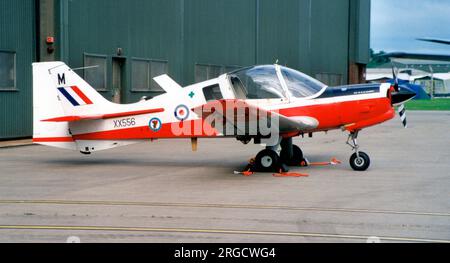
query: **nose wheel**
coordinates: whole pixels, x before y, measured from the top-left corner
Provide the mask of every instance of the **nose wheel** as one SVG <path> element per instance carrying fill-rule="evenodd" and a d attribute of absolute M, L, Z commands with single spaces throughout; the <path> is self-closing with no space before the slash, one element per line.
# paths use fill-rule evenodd
<path fill-rule="evenodd" d="M 359 150 L 359 146 L 357 142 L 358 132 L 358 131 L 354 132 L 351 132 L 346 143 L 350 146 L 354 152 L 351 156 L 349 161 L 351 166 L 353 170 L 358 171 L 364 171 L 368 169 L 370 165 L 370 160 L 369 155 L 364 152 L 360 151 Z"/>
<path fill-rule="evenodd" d="M 364 171 L 368 169 L 370 165 L 370 160 L 369 156 L 365 153 L 360 151 L 359 153 L 353 153 L 351 157 L 350 158 L 350 164 L 353 170 L 358 171 Z"/>

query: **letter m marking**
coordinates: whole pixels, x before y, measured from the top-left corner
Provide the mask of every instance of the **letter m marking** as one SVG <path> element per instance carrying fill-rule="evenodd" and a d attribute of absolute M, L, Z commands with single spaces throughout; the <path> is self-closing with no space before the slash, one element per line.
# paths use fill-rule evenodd
<path fill-rule="evenodd" d="M 66 83 L 65 78 L 65 74 L 63 73 L 62 75 L 58 74 L 58 85 L 64 84 L 65 85 Z"/>

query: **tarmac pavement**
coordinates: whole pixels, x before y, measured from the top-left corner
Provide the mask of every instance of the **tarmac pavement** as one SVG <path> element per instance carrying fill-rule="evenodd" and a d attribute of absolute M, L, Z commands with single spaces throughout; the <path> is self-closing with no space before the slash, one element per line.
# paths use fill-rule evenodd
<path fill-rule="evenodd" d="M 258 173 L 248 177 L 233 174 L 233 171 L 242 169 L 263 147 L 254 144 L 244 145 L 233 139 L 199 139 L 198 152 L 192 154 L 189 140 L 160 140 L 97 153 L 87 156 L 74 152 L 36 145 L 0 149 L 0 242 L 65 242 L 69 236 L 78 236 L 82 242 L 350 242 L 365 242 L 369 236 L 377 236 L 384 242 L 450 242 L 450 112 L 412 112 L 407 112 L 409 128 L 404 130 L 398 117 L 387 123 L 362 131 L 358 139 L 362 150 L 370 155 L 372 164 L 367 172 L 354 172 L 347 163 L 352 150 L 344 144 L 348 135 L 340 131 L 317 134 L 312 138 L 294 139 L 311 162 L 329 161 L 333 156 L 342 161 L 342 165 L 318 167 L 291 168 L 292 172 L 308 173 L 308 177 L 275 177 L 270 173 Z"/>

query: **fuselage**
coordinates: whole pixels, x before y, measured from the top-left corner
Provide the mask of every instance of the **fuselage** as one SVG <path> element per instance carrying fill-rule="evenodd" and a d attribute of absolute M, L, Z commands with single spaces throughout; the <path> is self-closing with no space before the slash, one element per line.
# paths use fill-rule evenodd
<path fill-rule="evenodd" d="M 221 78 L 183 88 L 183 93 L 175 97 L 171 94 L 164 94 L 147 101 L 142 101 L 133 105 L 129 105 L 133 111 L 159 107 L 164 108 L 164 112 L 140 115 L 114 119 L 104 120 L 85 121 L 71 124 L 72 131 L 74 140 L 130 140 L 176 138 L 203 137 L 227 137 L 221 131 L 216 131 L 201 118 L 192 111 L 186 114 L 186 119 L 179 120 L 181 117 L 176 114 L 176 107 L 185 106 L 188 110 L 208 103 L 201 92 L 204 87 L 220 84 Z M 313 98 L 301 98 L 256 100 L 250 99 L 244 101 L 250 104 L 255 105 L 268 111 L 276 111 L 287 117 L 310 116 L 318 120 L 319 125 L 309 132 L 326 131 L 336 129 L 359 130 L 388 120 L 394 117 L 395 112 L 387 95 L 390 84 L 364 84 L 360 85 L 333 87 L 327 87 L 317 96 Z M 181 134 L 172 130 L 174 125 L 184 127 L 185 132 Z M 224 88 L 223 97 L 227 99 L 235 99 L 234 94 L 227 94 L 225 86 Z M 152 130 L 150 119 L 159 122 Z"/>

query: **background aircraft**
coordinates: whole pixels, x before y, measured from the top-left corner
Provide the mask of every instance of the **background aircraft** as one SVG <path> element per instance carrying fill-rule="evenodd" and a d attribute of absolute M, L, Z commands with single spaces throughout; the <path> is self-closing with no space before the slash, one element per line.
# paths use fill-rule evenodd
<path fill-rule="evenodd" d="M 387 53 L 380 55 L 376 56 L 378 57 L 393 58 L 400 58 L 417 59 L 424 60 L 445 61 L 450 61 L 450 55 L 448 54 L 431 54 L 419 53 L 397 52 L 389 52 L 391 53 Z M 434 43 L 446 45 L 450 45 L 450 40 L 446 39 L 434 38 L 417 38 L 417 40 L 421 41 Z"/>

